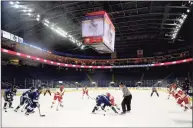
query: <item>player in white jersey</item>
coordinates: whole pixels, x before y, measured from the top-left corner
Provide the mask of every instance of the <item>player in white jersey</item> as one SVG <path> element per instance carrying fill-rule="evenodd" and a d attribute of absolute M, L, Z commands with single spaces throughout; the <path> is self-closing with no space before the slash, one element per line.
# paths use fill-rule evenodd
<path fill-rule="evenodd" d="M 58 107 L 60 104 L 60 107 L 63 107 L 62 101 L 65 90 L 64 91 L 64 86 L 61 86 L 56 92 L 54 95 L 54 101 L 52 103 L 51 108 L 52 108 L 56 101 L 57 99 L 58 102 L 57 109 L 58 111 Z"/>

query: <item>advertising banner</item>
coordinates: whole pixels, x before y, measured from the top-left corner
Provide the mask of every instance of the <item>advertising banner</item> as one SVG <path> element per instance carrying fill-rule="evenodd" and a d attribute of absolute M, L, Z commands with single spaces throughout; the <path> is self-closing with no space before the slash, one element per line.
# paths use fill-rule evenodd
<path fill-rule="evenodd" d="M 2 34 L 3 37 L 7 39 L 10 39 L 11 38 L 11 34 L 9 32 L 3 31 Z"/>

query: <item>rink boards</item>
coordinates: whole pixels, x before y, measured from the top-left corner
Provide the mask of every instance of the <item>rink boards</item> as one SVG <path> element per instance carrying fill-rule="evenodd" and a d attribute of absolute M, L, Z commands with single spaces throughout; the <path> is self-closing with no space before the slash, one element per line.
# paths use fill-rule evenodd
<path fill-rule="evenodd" d="M 120 88 L 116 87 L 105 87 L 101 88 L 99 87 L 95 88 L 97 87 L 91 87 L 93 88 L 88 88 L 89 91 L 98 91 L 102 90 L 100 91 L 105 90 L 103 91 L 108 90 L 120 90 Z M 134 87 L 128 87 L 129 90 L 142 90 L 140 91 L 147 90 L 152 90 L 152 87 L 136 87 L 138 88 Z M 72 92 L 78 92 L 82 91 L 83 88 L 65 88 L 65 92 L 69 93 Z M 30 89 L 18 89 L 17 94 L 15 95 L 19 96 L 24 92 Z M 161 87 L 157 88 L 158 91 L 167 92 L 167 88 Z M 51 93 L 53 93 L 59 88 L 51 88 Z M 3 94 L 4 90 L 3 91 L 2 89 L 1 94 Z M 192 96 L 191 99 L 192 101 Z"/>
<path fill-rule="evenodd" d="M 101 88 L 99 87 L 95 88 L 97 87 L 91 87 L 93 88 L 88 88 L 89 91 L 93 91 L 108 90 L 120 90 L 120 88 L 116 87 L 105 87 Z M 73 92 L 82 91 L 83 88 L 65 88 L 65 92 Z M 150 90 L 153 88 L 149 87 L 142 87 L 138 88 L 134 87 L 128 87 L 129 90 Z M 19 96 L 24 92 L 30 89 L 18 89 L 17 92 L 17 96 Z M 158 92 L 159 91 L 167 92 L 167 88 L 158 88 Z M 59 88 L 51 88 L 51 93 L 53 93 Z M 2 92 L 3 95 L 4 89 L 0 92 Z"/>

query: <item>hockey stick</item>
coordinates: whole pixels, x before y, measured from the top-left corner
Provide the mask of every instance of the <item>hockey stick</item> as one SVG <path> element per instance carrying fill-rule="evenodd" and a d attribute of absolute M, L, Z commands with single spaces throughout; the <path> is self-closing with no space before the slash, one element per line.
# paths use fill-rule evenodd
<path fill-rule="evenodd" d="M 24 104 L 22 109 L 21 112 L 24 112 L 25 106 L 26 108 L 27 104 Z"/>
<path fill-rule="evenodd" d="M 95 98 L 90 96 L 90 95 L 87 96 L 93 100 L 97 100 Z"/>
<path fill-rule="evenodd" d="M 40 111 L 40 107 L 38 107 L 40 117 L 45 117 L 45 115 L 42 115 Z"/>

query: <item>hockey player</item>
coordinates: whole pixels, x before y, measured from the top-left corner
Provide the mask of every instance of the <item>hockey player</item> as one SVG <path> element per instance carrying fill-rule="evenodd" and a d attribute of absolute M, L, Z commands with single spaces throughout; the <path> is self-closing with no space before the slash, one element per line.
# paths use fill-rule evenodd
<path fill-rule="evenodd" d="M 29 102 L 29 107 L 28 105 L 27 110 L 25 114 L 26 115 L 30 115 L 28 114 L 34 113 L 34 109 L 37 107 L 40 108 L 39 99 L 39 97 L 42 91 L 42 87 L 38 87 L 38 89 L 37 90 L 33 92 L 28 95 L 30 99 Z"/>
<path fill-rule="evenodd" d="M 105 95 L 98 95 L 96 98 L 96 105 L 93 109 L 92 112 L 93 113 L 97 110 L 99 109 L 99 105 L 103 111 L 105 111 L 105 107 L 107 106 L 111 107 L 111 108 L 114 112 L 118 114 L 118 113 L 114 107 L 111 103 L 109 97 L 108 97 Z"/>
<path fill-rule="evenodd" d="M 65 90 L 64 91 L 64 86 L 60 86 L 60 87 L 54 95 L 54 101 L 52 103 L 51 108 L 52 108 L 56 101 L 57 99 L 58 101 L 58 105 L 60 105 L 60 107 L 63 107 L 62 101 Z M 58 107 L 57 105 L 57 109 L 58 111 Z"/>
<path fill-rule="evenodd" d="M 82 100 L 84 97 L 85 94 L 88 98 L 89 100 L 88 90 L 86 86 L 85 88 L 83 88 Z"/>
<path fill-rule="evenodd" d="M 170 97 L 171 94 L 174 98 L 175 97 L 175 93 L 177 88 L 177 85 L 174 83 L 170 85 L 169 84 L 169 88 L 168 93 L 169 91 L 168 100 Z"/>
<path fill-rule="evenodd" d="M 111 106 L 115 106 L 119 111 L 120 109 L 115 102 L 114 97 L 115 96 L 113 96 L 109 93 L 107 91 L 106 95 L 109 99 L 111 104 L 113 105 Z"/>
<path fill-rule="evenodd" d="M 151 98 L 154 92 L 155 93 L 156 93 L 159 98 L 159 95 L 156 88 L 154 86 L 152 89 Z"/>
<path fill-rule="evenodd" d="M 190 96 L 187 95 L 186 92 L 180 89 L 179 88 L 177 95 L 176 93 L 175 97 L 177 100 L 177 104 L 181 106 L 182 107 L 184 107 L 184 111 L 187 111 L 188 109 L 192 109 L 192 107 L 190 101 Z"/>
<path fill-rule="evenodd" d="M 44 95 L 45 96 L 47 92 L 50 94 L 51 97 L 51 93 L 50 88 L 48 85 L 45 90 Z"/>
<path fill-rule="evenodd" d="M 30 90 L 26 91 L 23 93 L 22 92 L 22 96 L 20 98 L 20 105 L 18 105 L 16 109 L 13 111 L 17 112 L 21 106 L 23 106 L 25 103 L 26 105 L 26 106 L 24 106 L 27 110 L 27 106 L 28 107 L 27 105 L 28 103 L 30 99 L 29 96 L 31 92 L 32 94 L 35 90 L 35 88 L 33 87 L 31 87 Z"/>
<path fill-rule="evenodd" d="M 13 108 L 12 105 L 14 95 L 16 95 L 17 89 L 19 87 L 13 86 L 13 88 L 9 87 L 8 88 L 8 89 L 4 91 L 4 101 L 5 99 L 4 108 L 5 112 L 7 112 L 7 108 L 9 104 L 9 108 Z"/>

